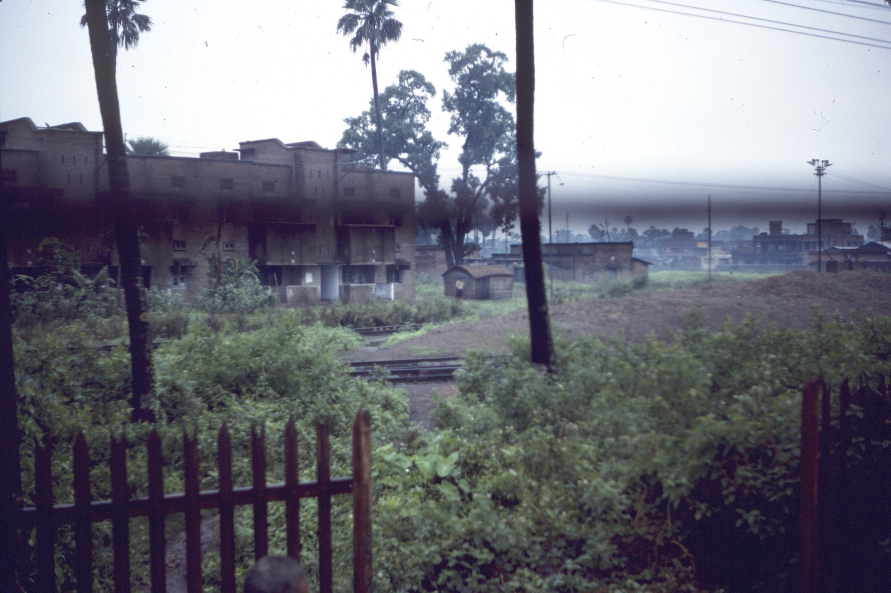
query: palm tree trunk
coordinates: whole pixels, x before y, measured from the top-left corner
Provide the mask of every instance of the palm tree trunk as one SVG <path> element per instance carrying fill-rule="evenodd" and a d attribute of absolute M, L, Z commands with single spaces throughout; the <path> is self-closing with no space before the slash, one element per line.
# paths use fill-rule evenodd
<path fill-rule="evenodd" d="M 375 114 L 377 133 L 378 138 L 377 145 L 381 170 L 387 169 L 383 146 L 382 122 L 381 111 L 379 105 L 379 97 L 376 68 L 375 49 L 370 43 L 370 55 L 371 69 L 373 88 L 373 95 Z"/>
<path fill-rule="evenodd" d="M 124 290 L 130 338 L 133 420 L 152 419 L 152 413 L 144 408 L 153 390 L 151 359 L 148 349 L 148 319 L 141 288 L 142 271 L 137 230 L 130 191 L 130 186 L 115 77 L 114 62 L 109 45 L 109 33 L 104 0 L 86 0 L 85 4 L 96 83 L 106 143 L 110 194 L 110 205 L 113 215 L 121 272 L 121 281 Z"/>
<path fill-rule="evenodd" d="M 9 271 L 7 257 L 7 237 L 9 222 L 7 200 L 0 178 L 0 469 L 0 555 L 0 591 L 18 591 L 16 572 L 16 559 L 18 555 L 18 528 L 16 511 L 21 505 L 20 433 L 17 420 L 18 395 L 16 390 L 12 344 Z"/>
<path fill-rule="evenodd" d="M 515 0 L 517 71 L 516 77 L 517 97 L 517 146 L 518 168 L 518 194 L 531 342 L 531 359 L 534 364 L 546 365 L 549 371 L 553 371 L 553 345 L 550 328 L 541 252 L 540 225 L 537 198 L 534 139 L 534 103 L 535 81 L 533 19 L 533 0 Z"/>

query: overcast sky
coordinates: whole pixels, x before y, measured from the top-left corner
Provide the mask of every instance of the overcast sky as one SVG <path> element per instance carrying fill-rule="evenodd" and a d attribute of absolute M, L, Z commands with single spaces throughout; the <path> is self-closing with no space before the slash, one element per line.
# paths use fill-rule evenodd
<path fill-rule="evenodd" d="M 884 209 L 891 217 L 891 92 L 891 7 L 878 0 L 687 0 L 677 3 L 642 0 L 539 0 L 536 4 L 536 148 L 542 152 L 538 171 L 556 171 L 561 177 L 552 179 L 554 227 L 564 227 L 567 211 L 575 233 L 607 218 L 617 227 L 629 213 L 640 230 L 649 226 L 704 228 L 706 195 L 713 195 L 715 229 L 742 223 L 766 228 L 768 220 L 780 220 L 794 233 L 816 217 L 817 182 L 807 161 L 816 157 L 833 163 L 823 181 L 823 217 L 844 217 L 865 231 Z M 366 110 L 371 93 L 370 73 L 335 29 L 343 10 L 341 0 L 253 0 L 246 2 L 195 0 L 147 0 L 141 10 L 155 21 L 136 49 L 118 54 L 118 81 L 124 127 L 129 136 L 150 135 L 166 140 L 176 155 L 196 155 L 200 150 L 236 149 L 239 141 L 276 137 L 285 142 L 312 140 L 333 148 L 344 130 L 343 119 Z M 90 129 L 101 130 L 87 32 L 78 25 L 83 9 L 80 0 L 7 0 L 0 2 L 0 121 L 29 116 L 39 125 L 79 121 Z M 418 69 L 441 90 L 450 87 L 443 55 L 478 41 L 515 58 L 512 0 L 402 0 L 395 16 L 405 24 L 402 40 L 382 49 L 379 65 L 380 88 L 393 84 L 400 69 Z M 433 134 L 458 148 L 460 141 L 447 135 L 439 95 L 434 102 Z M 439 162 L 444 184 L 458 171 L 453 149 Z"/>

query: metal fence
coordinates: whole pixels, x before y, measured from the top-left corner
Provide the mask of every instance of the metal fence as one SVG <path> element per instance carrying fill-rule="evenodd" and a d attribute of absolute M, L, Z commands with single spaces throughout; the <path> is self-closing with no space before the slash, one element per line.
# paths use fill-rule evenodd
<path fill-rule="evenodd" d="M 217 490 L 199 491 L 198 452 L 196 435 L 183 434 L 184 470 L 184 493 L 168 494 L 163 493 L 163 464 L 160 435 L 153 429 L 147 440 L 148 470 L 148 497 L 130 499 L 127 481 L 127 442 L 123 437 L 110 440 L 111 500 L 92 501 L 89 448 L 82 433 L 76 439 L 73 450 L 73 476 L 74 504 L 54 505 L 51 472 L 52 446 L 35 447 L 35 506 L 20 509 L 21 528 L 35 530 L 36 588 L 42 592 L 57 592 L 55 548 L 59 526 L 71 525 L 75 544 L 73 569 L 77 593 L 94 591 L 93 574 L 92 523 L 110 520 L 112 525 L 113 580 L 115 593 L 130 593 L 130 518 L 148 517 L 151 593 L 166 593 L 165 516 L 175 513 L 185 513 L 186 584 L 188 593 L 202 592 L 201 555 L 201 510 L 219 509 L 221 593 L 236 593 L 234 507 L 248 505 L 253 507 L 254 556 L 257 560 L 268 553 L 267 504 L 278 500 L 285 503 L 287 554 L 300 560 L 300 498 L 317 498 L 320 593 L 332 592 L 331 496 L 353 494 L 353 593 L 372 592 L 371 551 L 371 469 L 370 415 L 367 410 L 359 410 L 353 424 L 352 447 L 352 477 L 330 478 L 329 430 L 325 424 L 316 425 L 316 480 L 298 482 L 297 433 L 292 419 L 284 430 L 284 484 L 266 484 L 266 460 L 265 429 L 251 431 L 252 486 L 233 488 L 230 433 L 225 425 L 219 430 L 217 439 L 219 483 Z"/>

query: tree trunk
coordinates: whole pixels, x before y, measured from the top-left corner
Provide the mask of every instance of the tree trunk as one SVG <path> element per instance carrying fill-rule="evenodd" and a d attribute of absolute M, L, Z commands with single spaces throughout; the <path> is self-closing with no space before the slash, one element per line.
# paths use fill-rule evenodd
<path fill-rule="evenodd" d="M 447 220 L 440 224 L 440 230 L 448 267 L 450 268 L 455 265 L 459 265 L 463 263 L 463 258 L 457 260 L 457 257 L 453 232 L 450 222 Z"/>
<path fill-rule="evenodd" d="M 97 90 L 106 144 L 110 194 L 109 206 L 113 215 L 121 272 L 121 281 L 124 291 L 130 338 L 133 420 L 152 420 L 152 414 L 145 406 L 153 390 L 151 359 L 148 349 L 148 316 L 143 299 L 141 258 L 132 200 L 115 78 L 114 61 L 109 45 L 109 33 L 104 0 L 86 0 L 85 4 Z"/>
<path fill-rule="evenodd" d="M 18 530 L 16 510 L 21 507 L 21 480 L 20 453 L 21 437 L 17 420 L 18 395 L 16 391 L 11 327 L 12 319 L 10 304 L 10 276 L 7 258 L 8 216 L 8 199 L 3 188 L 3 181 L 0 177 L 0 285 L 0 361 L 0 469 L 0 555 L 0 591 L 19 591 L 16 575 L 16 559 L 18 555 Z"/>
<path fill-rule="evenodd" d="M 370 52 L 371 72 L 372 76 L 374 105 L 378 142 L 378 149 L 380 166 L 381 170 L 388 170 L 383 148 L 382 121 L 381 112 L 379 105 L 379 98 L 377 78 L 376 67 L 375 49 L 372 43 L 369 46 Z"/>
<path fill-rule="evenodd" d="M 541 253 L 540 223 L 538 210 L 537 187 L 534 141 L 534 99 L 535 85 L 533 15 L 533 0 L 515 0 L 517 71 L 516 77 L 517 95 L 517 145 L 518 167 L 518 195 L 531 341 L 531 359 L 534 364 L 546 365 L 549 371 L 553 371 L 553 345 L 549 324 L 549 317 Z"/>

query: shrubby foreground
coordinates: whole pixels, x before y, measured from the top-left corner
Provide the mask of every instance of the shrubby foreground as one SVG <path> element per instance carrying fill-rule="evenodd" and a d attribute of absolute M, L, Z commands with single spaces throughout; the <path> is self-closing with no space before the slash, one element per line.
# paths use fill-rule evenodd
<path fill-rule="evenodd" d="M 550 376 L 531 369 L 523 343 L 508 357 L 478 352 L 467 358 L 456 399 L 439 402 L 434 433 L 416 433 L 408 426 L 406 397 L 386 384 L 351 379 L 338 352 L 357 343 L 351 331 L 305 325 L 293 311 L 253 331 L 216 333 L 201 327 L 155 352 L 158 398 L 154 404 L 165 439 L 166 492 L 182 491 L 180 431 L 197 427 L 203 457 L 203 488 L 215 488 L 214 431 L 225 421 L 234 435 L 237 486 L 250 483 L 247 449 L 250 424 L 266 423 L 272 481 L 281 480 L 280 427 L 291 414 L 298 420 L 302 468 L 312 467 L 312 422 L 328 417 L 332 424 L 334 475 L 347 474 L 349 422 L 358 406 L 370 408 L 373 420 L 375 576 L 378 590 L 400 592 L 455 591 L 780 591 L 796 587 L 800 393 L 804 378 L 820 378 L 830 386 L 834 404 L 833 430 L 847 434 L 830 453 L 847 478 L 856 497 L 853 520 L 859 521 L 859 591 L 885 591 L 891 584 L 891 513 L 886 504 L 891 488 L 891 442 L 888 381 L 891 374 L 891 318 L 860 318 L 853 323 L 816 315 L 809 331 L 782 331 L 751 320 L 708 333 L 694 318 L 670 345 L 653 339 L 641 344 L 584 339 L 558 347 L 558 373 Z M 48 432 L 62 445 L 83 429 L 92 445 L 95 496 L 108 496 L 108 475 L 104 449 L 109 433 L 125 432 L 131 442 L 131 483 L 137 496 L 145 485 L 143 444 L 148 426 L 128 424 L 126 353 L 122 347 L 104 353 L 50 334 L 17 351 L 22 426 L 28 443 Z M 335 504 L 335 566 L 349 566 L 349 507 L 344 500 Z M 54 459 L 57 501 L 70 497 L 70 448 L 62 446 Z M 251 563 L 249 510 L 241 511 L 236 524 L 242 570 Z M 838 419 L 840 383 L 848 377 L 853 402 L 843 420 Z M 207 591 L 214 587 L 215 555 L 207 554 L 204 561 Z M 304 542 L 308 573 L 315 574 L 313 537 Z M 313 531 L 312 501 L 304 502 L 305 534 Z M 145 542 L 145 526 L 134 520 L 134 548 Z M 107 557 L 96 568 L 100 586 L 107 581 Z M 285 537 L 275 529 L 282 511 L 271 509 L 272 537 Z M 32 481 L 30 454 L 23 454 L 26 487 Z M 348 590 L 351 575 L 339 572 L 336 590 Z M 95 527 L 100 543 L 108 540 L 107 525 Z M 270 550 L 283 550 L 284 542 L 272 540 Z M 146 577 L 136 570 L 134 585 Z"/>

